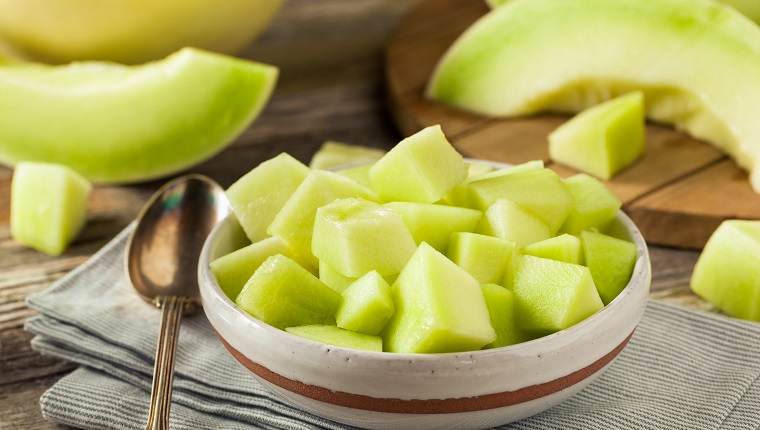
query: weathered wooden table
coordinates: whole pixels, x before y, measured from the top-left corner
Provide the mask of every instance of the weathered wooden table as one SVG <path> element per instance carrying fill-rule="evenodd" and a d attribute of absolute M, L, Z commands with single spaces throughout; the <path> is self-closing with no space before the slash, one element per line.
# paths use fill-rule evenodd
<path fill-rule="evenodd" d="M 281 67 L 281 78 L 274 96 L 261 117 L 232 145 L 216 157 L 190 170 L 211 176 L 226 186 L 259 163 L 284 151 L 306 162 L 322 143 L 328 139 L 388 149 L 401 138 L 390 118 L 384 97 L 383 78 L 383 48 L 394 27 L 412 4 L 413 0 L 364 0 L 356 1 L 328 0 L 289 0 L 268 31 L 241 56 Z M 30 349 L 31 335 L 23 330 L 24 321 L 35 314 L 24 305 L 26 296 L 43 290 L 86 260 L 132 221 L 147 198 L 163 181 L 127 186 L 96 186 L 88 207 L 88 222 L 81 236 L 62 256 L 52 258 L 24 247 L 11 239 L 9 228 L 10 169 L 0 167 L 0 429 L 34 429 L 63 428 L 42 419 L 38 403 L 39 395 L 74 368 L 72 364 L 40 354 Z M 698 252 L 651 247 L 653 269 L 652 298 L 709 310 L 710 306 L 688 291 L 688 283 Z"/>

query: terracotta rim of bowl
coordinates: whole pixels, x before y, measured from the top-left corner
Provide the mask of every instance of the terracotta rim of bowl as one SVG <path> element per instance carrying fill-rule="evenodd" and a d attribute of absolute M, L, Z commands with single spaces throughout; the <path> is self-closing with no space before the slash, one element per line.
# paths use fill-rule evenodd
<path fill-rule="evenodd" d="M 467 412 L 499 408 L 526 402 L 553 394 L 578 383 L 595 374 L 607 365 L 619 354 L 629 341 L 635 329 L 614 349 L 590 365 L 562 377 L 543 383 L 526 387 L 513 391 L 502 392 L 466 398 L 433 399 L 421 400 L 406 400 L 394 398 L 379 398 L 344 392 L 336 391 L 290 379 L 272 371 L 265 367 L 250 360 L 232 346 L 217 332 L 215 332 L 227 350 L 244 366 L 263 379 L 290 392 L 319 401 L 349 408 L 388 413 L 421 414 L 438 414 Z"/>

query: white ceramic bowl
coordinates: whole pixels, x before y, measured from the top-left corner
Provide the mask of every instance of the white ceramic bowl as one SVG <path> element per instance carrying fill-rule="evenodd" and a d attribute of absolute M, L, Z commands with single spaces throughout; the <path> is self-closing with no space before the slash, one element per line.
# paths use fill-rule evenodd
<path fill-rule="evenodd" d="M 204 310 L 222 342 L 232 355 L 251 371 L 252 376 L 291 404 L 321 417 L 358 427 L 401 430 L 486 428 L 511 422 L 533 415 L 565 400 L 586 386 L 605 369 L 627 344 L 643 313 L 648 294 L 651 277 L 650 261 L 643 237 L 628 217 L 619 211 L 616 222 L 638 249 L 638 257 L 630 282 L 618 297 L 597 313 L 571 328 L 522 344 L 481 351 L 439 354 L 404 354 L 369 352 L 327 345 L 295 336 L 270 326 L 241 310 L 222 292 L 209 268 L 209 261 L 233 250 L 242 232 L 234 216 L 227 217 L 210 235 L 202 252 L 199 269 L 200 287 Z"/>

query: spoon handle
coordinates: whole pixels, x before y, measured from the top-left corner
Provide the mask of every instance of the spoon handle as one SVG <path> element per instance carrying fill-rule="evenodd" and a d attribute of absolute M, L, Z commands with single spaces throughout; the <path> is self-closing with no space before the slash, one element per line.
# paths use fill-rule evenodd
<path fill-rule="evenodd" d="M 158 298 L 158 306 L 162 308 L 162 317 L 161 328 L 157 344 L 151 393 L 150 409 L 146 430 L 165 430 L 169 428 L 168 424 L 171 401 L 175 353 L 182 314 L 186 299 L 185 297 L 169 296 Z"/>

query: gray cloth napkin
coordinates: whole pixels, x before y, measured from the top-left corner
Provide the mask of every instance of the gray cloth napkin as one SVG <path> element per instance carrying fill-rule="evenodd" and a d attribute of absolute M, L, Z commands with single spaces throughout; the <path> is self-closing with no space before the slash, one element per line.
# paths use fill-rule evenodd
<path fill-rule="evenodd" d="M 760 325 L 707 314 L 651 301 L 630 343 L 608 369 L 586 389 L 569 400 L 537 416 L 502 427 L 512 429 L 760 429 Z M 128 228 L 88 261 L 46 291 L 29 298 L 28 305 L 41 314 L 27 322 L 26 329 L 36 334 L 31 345 L 38 350 L 82 365 L 43 394 L 40 400 L 43 416 L 52 421 L 89 429 L 142 429 L 146 423 L 154 353 L 161 312 L 140 301 L 125 278 L 123 260 Z M 183 320 L 177 353 L 170 424 L 175 429 L 344 429 L 348 427 L 302 412 L 267 391 L 223 348 L 203 314 Z"/>

